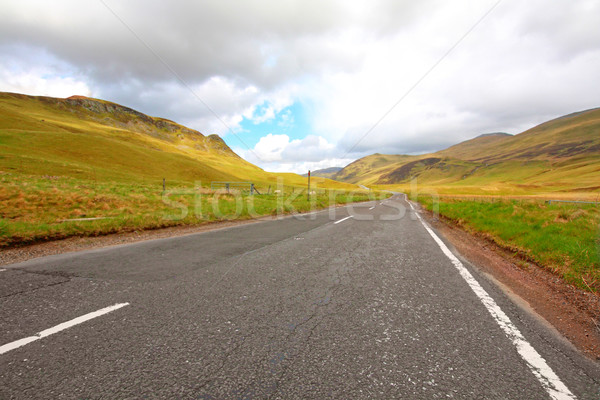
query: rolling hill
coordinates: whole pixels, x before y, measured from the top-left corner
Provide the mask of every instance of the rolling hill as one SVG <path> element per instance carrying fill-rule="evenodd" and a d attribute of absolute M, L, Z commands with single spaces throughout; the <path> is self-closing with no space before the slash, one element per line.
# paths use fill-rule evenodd
<path fill-rule="evenodd" d="M 331 168 L 327 168 L 311 171 L 311 177 L 320 177 L 327 178 L 331 179 L 336 174 L 343 169 L 340 167 L 329 167 Z M 302 174 L 303 178 L 308 176 L 307 172 L 306 174 Z"/>
<path fill-rule="evenodd" d="M 388 155 L 374 154 L 355 161 L 336 174 L 333 178 L 357 184 L 394 186 L 407 184 L 414 178 L 418 179 L 419 184 L 465 190 L 482 190 L 488 192 L 555 191 L 595 192 L 600 190 L 600 109 L 593 109 L 567 115 L 544 123 L 514 136 L 503 133 L 485 134 L 434 153 L 413 156 L 405 155 Z"/>
<path fill-rule="evenodd" d="M 175 185 L 188 185 L 199 181 L 205 185 L 213 181 L 251 181 L 261 185 L 274 184 L 278 177 L 283 178 L 286 185 L 297 186 L 305 185 L 306 180 L 297 174 L 275 174 L 267 172 L 241 158 L 231 150 L 218 135 L 206 135 L 166 119 L 149 116 L 127 107 L 104 100 L 75 96 L 65 99 L 8 93 L 0 93 L 0 171 L 35 176 L 61 176 L 98 181 L 131 182 L 162 182 L 162 178 Z M 317 177 L 314 183 L 324 187 L 352 189 L 354 186 Z"/>

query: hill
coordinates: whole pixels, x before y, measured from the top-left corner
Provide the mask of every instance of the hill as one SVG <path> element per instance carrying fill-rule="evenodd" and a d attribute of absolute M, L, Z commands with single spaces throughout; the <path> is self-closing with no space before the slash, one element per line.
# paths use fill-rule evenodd
<path fill-rule="evenodd" d="M 332 179 L 335 174 L 342 170 L 342 168 L 340 167 L 332 167 L 328 168 L 311 171 L 311 177 L 320 177 Z M 308 177 L 308 176 L 307 172 L 306 174 L 302 174 L 303 177 Z"/>
<path fill-rule="evenodd" d="M 496 191 L 597 191 L 600 187 L 600 109 L 593 109 L 564 116 L 544 123 L 514 136 L 502 133 L 485 134 L 434 153 L 415 156 L 374 154 L 355 161 L 336 174 L 334 178 L 348 182 L 367 185 L 406 185 L 415 177 L 421 185 L 450 187 L 454 189 Z"/>
<path fill-rule="evenodd" d="M 339 203 L 363 201 L 378 195 L 359 190 L 356 185 L 315 177 L 311 182 L 311 196 L 305 196 L 307 180 L 299 175 L 288 173 L 270 173 L 238 157 L 218 135 L 206 135 L 167 119 L 149 116 L 130 108 L 108 101 L 77 96 L 64 99 L 30 96 L 11 93 L 0 93 L 0 248 L 76 236 L 91 236 L 190 225 L 194 226 L 225 220 L 236 220 L 313 210 Z M 226 193 L 209 189 L 212 181 L 236 181 L 253 182 L 262 195 L 256 196 L 248 190 Z M 163 177 L 167 185 L 163 189 Z"/>
<path fill-rule="evenodd" d="M 277 174 L 269 173 L 241 158 L 230 149 L 218 135 L 206 135 L 164 118 L 152 117 L 130 108 L 108 101 L 78 96 L 62 99 L 0 92 L 0 171 L 38 176 L 61 176 L 98 181 L 131 182 L 162 182 L 162 178 L 175 185 L 188 185 L 199 181 L 206 185 L 213 181 L 251 181 L 264 185 L 276 183 L 278 177 L 284 178 L 286 185 L 305 185 L 305 179 L 295 174 Z M 322 187 L 351 188 L 355 186 L 321 179 L 316 182 Z"/>
<path fill-rule="evenodd" d="M 419 157 L 403 155 L 385 155 L 377 153 L 362 158 L 353 162 L 345 167 L 334 176 L 334 179 L 358 184 L 361 183 L 371 183 L 378 180 L 381 174 L 388 169 L 390 165 L 400 164 Z"/>

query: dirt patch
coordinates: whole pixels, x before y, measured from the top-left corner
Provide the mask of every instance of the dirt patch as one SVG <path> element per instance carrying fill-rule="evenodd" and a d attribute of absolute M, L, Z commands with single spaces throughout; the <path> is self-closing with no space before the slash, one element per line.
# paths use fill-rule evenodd
<path fill-rule="evenodd" d="M 464 231 L 451 222 L 443 219 L 434 218 L 431 213 L 420 208 L 423 216 L 468 260 L 483 271 L 491 275 L 502 284 L 506 286 L 515 294 L 528 303 L 533 310 L 553 326 L 565 337 L 587 356 L 600 361 L 600 295 L 584 291 L 569 284 L 542 266 L 521 259 L 510 252 L 487 239 L 482 235 L 474 235 Z"/>

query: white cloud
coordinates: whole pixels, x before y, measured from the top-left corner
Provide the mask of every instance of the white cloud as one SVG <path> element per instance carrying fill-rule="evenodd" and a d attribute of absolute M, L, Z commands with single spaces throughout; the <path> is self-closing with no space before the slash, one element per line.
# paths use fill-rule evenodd
<path fill-rule="evenodd" d="M 313 171 L 333 167 L 343 167 L 354 161 L 354 159 L 348 158 L 340 159 L 342 158 L 333 158 L 329 159 L 324 159 L 317 162 L 287 162 L 267 163 L 263 163 L 263 169 L 272 172 L 293 172 L 299 174 L 305 174 L 309 171 Z"/>
<path fill-rule="evenodd" d="M 72 95 L 77 95 L 90 96 L 92 92 L 86 83 L 75 78 L 44 74 L 37 71 L 29 71 L 16 73 L 6 70 L 0 66 L 0 91 L 20 93 L 27 93 L 33 95 L 59 97 L 68 97 Z"/>
<path fill-rule="evenodd" d="M 290 140 L 289 136 L 285 134 L 272 134 L 270 133 L 260 139 L 254 148 L 249 150 L 237 147 L 233 150 L 244 158 L 266 170 L 276 172 L 290 171 L 291 172 L 304 173 L 309 170 L 319 169 L 337 166 L 345 166 L 354 159 L 350 158 L 339 158 L 335 156 L 338 152 L 335 145 L 328 142 L 325 138 L 318 136 L 310 135 L 302 139 Z"/>
<path fill-rule="evenodd" d="M 270 133 L 266 136 L 261 138 L 252 150 L 253 154 L 250 156 L 255 158 L 259 162 L 265 162 L 282 161 L 282 154 L 285 149 L 290 143 L 288 135 L 274 135 Z"/>
<path fill-rule="evenodd" d="M 0 91 L 5 91 L 44 96 L 67 97 L 74 95 L 81 95 L 88 96 L 93 92 L 87 82 L 87 78 L 78 73 L 72 66 L 44 51 L 39 51 L 35 54 L 31 54 L 31 49 L 12 45 L 0 46 L 0 54 L 7 53 L 12 53 L 14 57 L 0 57 Z"/>

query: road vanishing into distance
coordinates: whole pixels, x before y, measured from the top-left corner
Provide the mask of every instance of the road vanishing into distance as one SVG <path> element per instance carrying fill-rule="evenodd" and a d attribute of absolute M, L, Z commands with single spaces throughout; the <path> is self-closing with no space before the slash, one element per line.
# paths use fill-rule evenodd
<path fill-rule="evenodd" d="M 600 399 L 600 369 L 597 363 L 585 358 L 538 318 L 525 311 L 486 276 L 468 263 L 418 216 L 402 194 L 390 199 L 185 236 L 47 257 L 3 267 L 0 276 L 0 399 L 62 398 L 301 399 L 439 399 Z"/>

